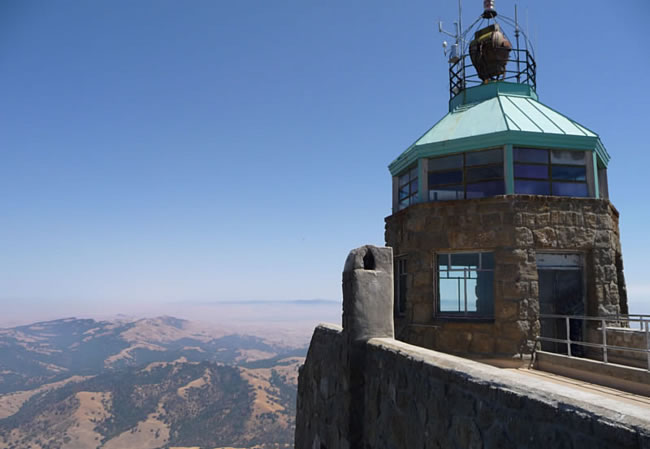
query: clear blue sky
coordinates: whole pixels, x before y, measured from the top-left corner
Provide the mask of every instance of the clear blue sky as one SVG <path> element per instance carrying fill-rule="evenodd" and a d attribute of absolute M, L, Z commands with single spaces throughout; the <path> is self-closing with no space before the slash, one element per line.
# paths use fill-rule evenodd
<path fill-rule="evenodd" d="M 101 310 L 111 307 L 126 309 L 133 304 L 191 300 L 340 298 L 340 273 L 347 250 L 365 243 L 383 244 L 383 218 L 391 213 L 390 177 L 386 166 L 446 112 L 448 96 L 447 68 L 436 23 L 441 17 L 450 26 L 456 15 L 456 1 L 254 1 L 242 0 L 186 1 L 57 1 L 1 0 L 0 9 L 0 308 L 5 311 L 53 309 L 69 314 L 77 303 Z M 650 313 L 648 177 L 650 117 L 648 30 L 650 3 L 646 1 L 519 1 L 522 17 L 528 12 L 531 33 L 536 43 L 540 100 L 599 133 L 612 158 L 609 172 L 611 199 L 620 212 L 625 267 L 633 311 Z M 465 23 L 481 14 L 481 0 L 464 0 Z M 497 0 L 497 9 L 512 17 L 513 0 Z"/>

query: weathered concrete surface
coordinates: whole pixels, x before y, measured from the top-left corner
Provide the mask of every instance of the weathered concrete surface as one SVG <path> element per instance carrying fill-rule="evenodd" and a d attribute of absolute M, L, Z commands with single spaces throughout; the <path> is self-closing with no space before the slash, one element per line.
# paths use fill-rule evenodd
<path fill-rule="evenodd" d="M 574 449 L 635 448 L 650 448 L 650 408 L 637 406 L 527 376 L 386 338 L 376 338 L 364 343 L 365 363 L 363 382 L 364 403 L 353 406 L 348 383 L 347 342 L 339 326 L 319 326 L 314 333 L 308 355 L 299 377 L 296 445 L 298 449 L 335 449 L 364 448 L 382 449 L 415 448 L 487 449 L 498 448 L 570 448 Z M 355 421 L 350 413 L 361 414 L 355 418 L 364 424 L 361 442 L 351 445 L 349 423 Z"/>
<path fill-rule="evenodd" d="M 539 282 L 536 261 L 536 252 L 574 252 L 584 255 L 586 277 L 586 314 L 592 316 L 628 313 L 617 212 L 608 200 L 602 199 L 520 195 L 505 195 L 490 198 L 415 204 L 386 218 L 385 239 L 396 255 L 406 257 L 408 264 L 406 314 L 394 317 L 397 339 L 421 346 L 452 353 L 509 355 L 529 353 L 540 330 L 539 313 Z M 436 317 L 434 307 L 435 291 L 434 252 L 473 251 L 493 251 L 495 257 L 494 320 L 490 322 L 457 321 Z"/>
<path fill-rule="evenodd" d="M 650 373 L 647 368 L 639 368 L 598 361 L 584 358 L 570 357 L 564 355 L 541 351 L 537 351 L 535 355 L 535 367 L 541 370 L 584 381 L 650 397 Z"/>
<path fill-rule="evenodd" d="M 393 304 L 393 254 L 391 248 L 366 245 L 351 251 L 346 260 L 343 275 L 343 326 L 351 341 L 365 341 L 375 337 L 394 337 Z"/>

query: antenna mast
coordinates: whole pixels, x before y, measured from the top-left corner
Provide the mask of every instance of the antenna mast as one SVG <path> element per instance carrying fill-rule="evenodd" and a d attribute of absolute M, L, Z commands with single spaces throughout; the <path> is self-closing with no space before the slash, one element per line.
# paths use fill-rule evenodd
<path fill-rule="evenodd" d="M 464 49 L 464 42 L 462 36 L 463 31 L 462 26 L 462 0 L 458 0 L 458 20 L 454 24 L 456 29 L 454 34 L 451 33 L 443 29 L 443 25 L 442 21 L 439 21 L 439 32 L 454 38 L 455 42 L 448 51 L 447 48 L 447 41 L 442 42 L 445 56 L 449 56 L 448 62 L 451 64 L 457 63 L 462 57 Z"/>
<path fill-rule="evenodd" d="M 518 12 L 517 3 L 515 3 L 515 29 L 516 47 L 518 52 L 520 47 L 519 44 L 519 34 L 520 36 L 518 21 Z M 517 83 L 520 83 L 520 76 L 521 72 L 520 67 L 520 59 L 521 58 L 517 57 Z"/>

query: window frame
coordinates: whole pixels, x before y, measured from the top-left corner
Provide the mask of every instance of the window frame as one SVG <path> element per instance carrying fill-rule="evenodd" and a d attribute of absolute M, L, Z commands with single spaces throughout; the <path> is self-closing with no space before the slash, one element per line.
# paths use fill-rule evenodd
<path fill-rule="evenodd" d="M 512 169 L 515 194 L 527 194 L 517 190 L 517 181 L 530 181 L 543 183 L 547 183 L 549 194 L 538 194 L 536 195 L 550 196 L 584 198 L 590 198 L 594 196 L 590 194 L 589 181 L 589 165 L 586 160 L 590 152 L 583 150 L 576 150 L 556 148 L 547 148 L 523 146 L 513 146 L 513 150 Z M 579 181 L 557 178 L 553 177 L 553 167 L 565 167 L 569 168 L 582 167 L 584 170 L 584 180 Z M 583 154 L 583 162 L 580 164 L 553 163 L 553 151 L 579 152 Z M 554 187 L 557 184 L 565 184 L 584 185 L 586 193 L 582 196 L 578 196 L 562 195 L 554 192 Z M 517 176 L 516 171 L 518 165 L 541 167 L 546 167 L 546 178 L 540 178 Z M 546 162 L 535 162 L 521 161 L 517 160 L 517 150 L 533 150 L 546 152 Z"/>
<path fill-rule="evenodd" d="M 433 256 L 434 278 L 434 316 L 441 319 L 458 320 L 493 321 L 495 314 L 495 283 L 494 274 L 496 267 L 496 261 L 494 258 L 494 250 L 488 250 L 456 251 L 451 250 L 446 252 L 436 252 Z M 475 272 L 492 272 L 492 313 L 486 314 L 467 310 L 467 280 L 472 278 L 463 277 L 465 286 L 464 293 L 464 311 L 453 312 L 441 310 L 440 278 L 440 271 L 438 263 L 438 257 L 444 255 L 448 256 L 447 263 L 447 267 L 451 267 L 451 256 L 460 254 L 471 255 L 479 255 L 479 264 Z M 483 254 L 491 254 L 493 259 L 493 267 L 489 269 L 483 268 Z M 462 270 L 453 270 L 449 269 L 445 272 L 459 272 Z"/>
<path fill-rule="evenodd" d="M 427 183 L 427 201 L 434 202 L 448 201 L 451 199 L 432 199 L 432 187 L 443 188 L 447 187 L 462 186 L 462 198 L 457 198 L 454 200 L 460 200 L 473 199 L 468 197 L 468 186 L 489 182 L 502 181 L 502 193 L 495 194 L 502 195 L 506 193 L 506 172 L 504 163 L 505 159 L 504 147 L 494 147 L 442 156 L 432 157 L 428 158 Z M 480 164 L 468 164 L 468 156 L 476 156 L 477 154 L 498 151 L 501 155 L 500 161 Z M 481 178 L 470 182 L 468 178 L 468 173 L 473 170 L 484 168 L 498 168 L 501 172 L 501 176 Z M 446 183 L 439 183 L 435 184 L 431 182 L 431 175 L 457 172 L 461 172 L 462 178 L 460 182 Z M 436 159 L 451 158 L 456 157 L 461 158 L 461 166 L 456 168 L 450 168 L 435 170 L 435 163 Z M 460 190 L 455 191 L 458 194 Z M 486 196 L 490 197 L 495 195 Z M 454 192 L 454 190 L 449 191 Z"/>
<path fill-rule="evenodd" d="M 402 210 L 416 203 L 417 203 L 419 191 L 419 179 L 418 166 L 417 164 L 410 167 L 397 177 L 397 210 Z M 406 187 L 408 188 L 408 193 L 403 199 L 401 196 L 402 189 Z M 414 181 L 416 186 L 414 191 L 412 188 Z M 401 182 L 404 177 L 407 178 L 406 182 Z M 406 201 L 406 205 L 402 203 Z"/>
<path fill-rule="evenodd" d="M 408 298 L 408 259 L 406 255 L 401 255 L 394 258 L 394 269 L 395 275 L 394 274 L 395 303 L 394 305 L 396 316 L 406 316 L 406 305 Z"/>

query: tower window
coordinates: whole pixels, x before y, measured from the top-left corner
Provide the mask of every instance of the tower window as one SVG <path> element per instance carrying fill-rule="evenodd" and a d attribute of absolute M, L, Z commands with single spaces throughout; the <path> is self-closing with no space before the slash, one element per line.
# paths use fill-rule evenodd
<path fill-rule="evenodd" d="M 483 150 L 430 159 L 428 176 L 429 192 L 429 201 L 435 201 L 480 198 L 498 195 L 505 193 L 503 162 L 503 153 L 502 149 Z"/>
<path fill-rule="evenodd" d="M 526 194 L 583 197 L 589 196 L 587 181 L 585 151 L 535 149 L 531 148 L 514 148 L 514 163 L 515 193 Z"/>
<path fill-rule="evenodd" d="M 398 180 L 399 184 L 399 210 L 403 209 L 417 202 L 418 186 L 418 182 L 417 165 L 408 170 L 405 174 L 401 175 Z"/>
<path fill-rule="evenodd" d="M 400 257 L 395 260 L 395 300 L 396 310 L 399 315 L 403 315 L 406 311 L 407 289 L 407 259 L 404 257 Z"/>
<path fill-rule="evenodd" d="M 437 313 L 440 315 L 474 317 L 492 317 L 494 312 L 494 255 L 490 252 L 482 252 L 478 253 L 455 253 L 437 254 L 436 258 L 437 276 Z"/>

